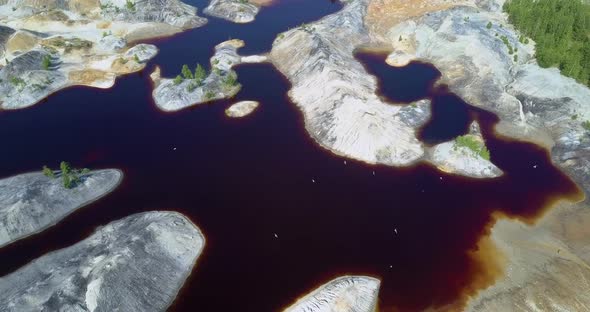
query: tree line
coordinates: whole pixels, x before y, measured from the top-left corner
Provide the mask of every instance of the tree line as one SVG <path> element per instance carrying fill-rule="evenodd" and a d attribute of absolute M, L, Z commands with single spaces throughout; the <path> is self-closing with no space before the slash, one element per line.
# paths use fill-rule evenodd
<path fill-rule="evenodd" d="M 536 43 L 536 58 L 541 67 L 558 67 L 563 75 L 569 76 L 586 85 L 590 86 L 590 5 L 579 0 L 510 0 L 504 3 L 504 9 L 509 15 L 509 20 L 523 34 L 533 39 Z"/>

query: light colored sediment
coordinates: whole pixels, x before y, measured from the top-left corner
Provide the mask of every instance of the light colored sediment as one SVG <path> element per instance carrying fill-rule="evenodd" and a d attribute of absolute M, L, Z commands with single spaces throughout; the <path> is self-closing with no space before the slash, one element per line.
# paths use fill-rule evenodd
<path fill-rule="evenodd" d="M 225 110 L 225 114 L 229 117 L 234 118 L 241 118 L 246 116 L 250 114 L 255 111 L 258 107 L 259 106 L 259 102 L 255 101 L 241 101 L 231 105 L 230 107 Z"/>
<path fill-rule="evenodd" d="M 208 6 L 205 8 L 204 13 L 213 16 L 225 19 L 237 23 L 248 23 L 254 21 L 254 20 L 260 9 L 257 3 L 253 1 L 243 0 L 211 0 Z"/>
<path fill-rule="evenodd" d="M 81 176 L 81 183 L 70 189 L 66 189 L 62 184 L 62 180 L 59 176 L 55 178 L 49 178 L 39 172 L 23 174 L 0 180 L 0 247 L 39 232 L 55 224 L 73 212 L 107 194 L 115 189 L 123 178 L 123 173 L 118 170 L 111 169 L 92 171 Z"/>
<path fill-rule="evenodd" d="M 241 63 L 243 58 L 248 62 L 262 62 L 267 59 L 262 56 L 254 56 L 242 57 L 236 51 L 245 44 L 242 40 L 234 39 L 218 44 L 215 48 L 215 53 L 210 62 L 212 70 L 204 80 L 199 84 L 193 79 L 184 79 L 181 83 L 176 84 L 173 79 L 164 78 L 160 77 L 160 70 L 158 67 L 150 76 L 154 84 L 154 88 L 152 96 L 158 108 L 165 111 L 177 111 L 184 108 L 220 99 L 230 98 L 239 92 L 241 86 L 237 81 L 237 73 L 232 68 Z M 226 83 L 232 78 L 236 81 L 233 85 Z M 190 68 L 192 72 L 195 68 Z"/>
<path fill-rule="evenodd" d="M 205 240 L 199 229 L 181 214 L 174 212 L 148 212 L 130 216 L 97 229 L 95 233 L 75 245 L 46 254 L 5 277 L 0 278 L 0 311 L 159 311 L 163 311 L 172 303 L 192 269 L 204 246 Z"/>
<path fill-rule="evenodd" d="M 14 1 L 0 3 L 0 41 L 0 109 L 18 109 L 33 105 L 54 92 L 70 86 L 81 85 L 104 88 L 113 86 L 116 76 L 139 71 L 145 67 L 145 63 L 156 55 L 157 47 L 148 44 L 133 45 L 132 42 L 176 33 L 186 29 L 204 25 L 206 20 L 196 15 L 196 9 L 177 0 L 158 1 L 154 0 L 139 1 L 129 6 L 122 0 L 104 1 L 83 1 L 69 0 L 60 2 L 50 1 Z M 50 57 L 51 63 L 48 67 L 43 64 L 44 57 Z"/>
<path fill-rule="evenodd" d="M 299 300 L 291 306 L 284 310 L 284 312 L 376 312 L 378 295 L 380 284 L 379 280 L 371 277 L 361 276 L 344 276 L 335 279 L 321 286 Z"/>
<path fill-rule="evenodd" d="M 307 131 L 316 142 L 337 154 L 374 164 L 383 164 L 393 166 L 406 166 L 419 161 L 428 160 L 431 155 L 425 152 L 425 147 L 416 137 L 417 130 L 428 120 L 431 109 L 424 107 L 426 100 L 412 105 L 398 105 L 387 103 L 376 94 L 377 82 L 353 56 L 355 49 L 373 43 L 369 31 L 364 22 L 370 0 L 355 0 L 350 2 L 339 12 L 328 16 L 317 22 L 302 26 L 279 35 L 275 41 L 269 59 L 291 82 L 293 86 L 288 95 L 302 111 Z M 456 173 L 481 178 L 489 176 L 487 169 L 489 164 L 474 160 L 471 165 Z"/>

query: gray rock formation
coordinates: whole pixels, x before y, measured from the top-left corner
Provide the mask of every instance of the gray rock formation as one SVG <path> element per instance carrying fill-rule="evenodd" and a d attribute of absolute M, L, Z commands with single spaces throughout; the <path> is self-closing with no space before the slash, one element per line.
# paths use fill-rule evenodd
<path fill-rule="evenodd" d="M 405 123 L 400 114 L 401 107 L 383 102 L 376 94 L 377 82 L 352 55 L 356 47 L 369 42 L 369 37 L 362 18 L 366 12 L 367 0 L 356 0 L 348 3 L 344 9 L 317 22 L 291 30 L 278 36 L 271 51 L 270 58 L 277 68 L 290 80 L 293 86 L 289 93 L 291 98 L 303 112 L 307 131 L 316 142 L 336 153 L 371 163 L 379 163 L 399 166 L 411 164 L 424 156 L 424 149 L 416 137 L 414 128 Z"/>
<path fill-rule="evenodd" d="M 181 214 L 173 212 L 149 212 L 130 216 L 102 227 L 89 237 L 70 247 L 52 252 L 35 260 L 16 271 L 0 279 L 0 311 L 87 311 L 91 312 L 108 311 L 163 311 L 172 303 L 184 282 L 189 275 L 204 246 L 205 240 L 199 229 Z"/>
<path fill-rule="evenodd" d="M 248 23 L 254 21 L 255 18 L 259 11 L 259 7 L 257 5 L 250 3 L 246 0 L 211 0 L 204 13 L 213 16 L 221 18 L 237 23 Z"/>
<path fill-rule="evenodd" d="M 356 0 L 348 2 L 343 10 L 312 24 L 303 26 L 279 35 L 274 43 L 270 58 L 275 65 L 292 83 L 293 87 L 289 93 L 290 97 L 304 113 L 306 129 L 314 140 L 335 153 L 367 162 L 396 166 L 406 166 L 421 160 L 442 163 L 442 157 L 431 159 L 433 155 L 426 153 L 423 145 L 416 137 L 416 132 L 428 119 L 430 112 L 428 101 L 420 101 L 411 105 L 399 105 L 384 102 L 377 94 L 377 82 L 354 57 L 354 50 L 372 42 L 364 22 L 369 0 Z M 480 178 L 494 176 L 498 172 L 490 172 L 489 168 L 495 167 L 486 161 L 472 161 L 469 166 L 447 166 L 447 169 L 458 169 L 454 173 Z"/>
<path fill-rule="evenodd" d="M 198 104 L 220 99 L 230 98 L 239 92 L 241 86 L 237 81 L 237 73 L 231 69 L 234 66 L 242 63 L 242 57 L 238 55 L 237 50 L 244 45 L 243 41 L 235 39 L 221 43 L 216 46 L 214 55 L 210 60 L 212 70 L 204 80 L 199 82 L 194 79 L 183 79 L 179 82 L 175 82 L 174 79 L 161 78 L 160 73 L 158 68 L 151 76 L 156 88 L 152 91 L 152 96 L 157 106 L 164 111 L 175 111 Z M 264 61 L 264 58 L 248 57 L 243 58 L 249 62 L 257 62 Z"/>
<path fill-rule="evenodd" d="M 201 17 L 197 16 L 197 9 L 178 0 L 145 0 L 139 1 L 129 0 L 129 2 L 120 0 L 101 0 L 101 15 L 104 19 L 109 20 L 133 22 L 153 22 L 166 24 L 183 29 L 188 29 L 202 26 L 208 21 Z"/>
<path fill-rule="evenodd" d="M 15 58 L 6 66 L 0 70 L 0 103 L 2 108 L 7 109 L 12 109 L 26 107 L 31 105 L 41 100 L 53 92 L 66 87 L 68 83 L 66 75 L 62 72 L 50 67 L 46 69 L 42 67 L 43 57 L 49 57 L 55 65 L 60 62 L 57 55 L 51 54 L 44 50 L 32 50 L 20 55 Z"/>
<path fill-rule="evenodd" d="M 250 114 L 255 111 L 258 107 L 259 106 L 259 102 L 255 101 L 242 101 L 231 105 L 230 107 L 225 110 L 226 117 L 227 116 L 233 118 L 241 118 L 246 116 Z"/>
<path fill-rule="evenodd" d="M 443 74 L 442 81 L 450 86 L 451 90 L 470 103 L 495 113 L 502 119 L 496 131 L 506 136 L 534 142 L 550 149 L 554 163 L 563 169 L 588 192 L 590 188 L 590 139 L 582 123 L 590 119 L 588 102 L 590 90 L 572 79 L 560 75 L 558 69 L 540 69 L 534 58 L 534 41 L 524 45 L 517 39 L 521 36 L 508 22 L 501 10 L 504 0 L 479 0 L 411 16 L 382 33 L 371 34 L 376 38 L 384 38 L 393 47 L 392 59 L 399 57 L 423 60 L 434 64 Z M 504 276 L 467 302 L 466 311 L 580 311 L 590 309 L 590 288 L 587 281 L 590 277 L 589 227 L 590 211 L 587 202 L 575 204 L 561 202 L 536 224 L 525 224 L 512 220 L 499 220 L 491 230 L 491 241 L 504 257 Z M 493 27 L 486 28 L 490 21 Z M 418 8 L 422 3 L 414 3 Z"/>
<path fill-rule="evenodd" d="M 371 277 L 361 276 L 344 276 L 333 280 L 321 286 L 295 303 L 283 312 L 376 312 L 378 295 L 380 284 L 379 280 Z"/>
<path fill-rule="evenodd" d="M 71 189 L 67 189 L 62 185 L 62 181 L 59 177 L 53 178 L 46 177 L 41 173 L 33 173 L 23 174 L 0 180 L 0 247 L 39 232 L 55 224 L 76 210 L 98 199 L 112 191 L 118 186 L 123 176 L 122 171 L 110 169 L 94 171 L 81 176 L 82 182 Z"/>
<path fill-rule="evenodd" d="M 133 47 L 132 43 L 139 41 L 173 34 L 187 29 L 202 26 L 207 20 L 196 15 L 196 8 L 175 0 L 111 0 L 93 1 L 80 0 L 48 1 L 42 0 L 34 1 L 12 0 L 0 2 L 0 24 L 11 25 L 14 29 L 3 26 L 0 29 L 0 67 L 5 66 L 0 71 L 0 109 L 18 109 L 33 105 L 52 93 L 70 86 L 81 85 L 102 88 L 111 88 L 118 75 L 136 72 L 144 68 L 147 62 L 157 54 L 156 46 L 143 44 Z M 47 55 L 52 59 L 49 66 L 45 64 Z"/>

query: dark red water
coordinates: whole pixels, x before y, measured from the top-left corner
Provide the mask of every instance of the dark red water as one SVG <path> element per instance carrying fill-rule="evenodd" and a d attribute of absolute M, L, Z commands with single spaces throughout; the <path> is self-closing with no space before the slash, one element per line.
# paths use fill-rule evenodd
<path fill-rule="evenodd" d="M 0 131 L 3 145 L 0 176 L 5 177 L 67 160 L 79 167 L 102 168 L 121 168 L 125 173 L 124 183 L 112 194 L 70 216 L 49 230 L 0 250 L 0 275 L 7 274 L 49 251 L 70 246 L 93 232 L 96 227 L 138 212 L 153 210 L 175 210 L 184 213 L 202 229 L 207 238 L 205 251 L 171 311 L 279 311 L 316 286 L 342 274 L 368 274 L 383 280 L 379 298 L 381 310 L 415 311 L 454 302 L 469 291 L 493 280 L 485 277 L 482 285 L 473 283 L 479 277 L 488 275 L 491 261 L 475 261 L 471 254 L 490 223 L 493 210 L 528 219 L 534 218 L 553 200 L 564 197 L 577 198 L 579 191 L 570 180 L 552 166 L 546 151 L 531 144 L 505 141 L 494 136 L 492 128 L 496 118 L 491 114 L 477 111 L 492 159 L 506 174 L 498 179 L 476 180 L 444 174 L 427 165 L 401 169 L 367 165 L 331 155 L 309 139 L 304 129 L 301 115 L 285 96 L 290 86 L 271 65 L 246 65 L 237 69 L 243 88 L 235 100 L 258 100 L 263 104 L 253 115 L 241 120 L 228 120 L 223 112 L 231 101 L 220 101 L 169 114 L 158 111 L 151 100 L 148 73 L 155 64 L 162 65 L 164 73 L 170 76 L 178 71 L 183 63 L 207 63 L 214 45 L 230 37 L 245 39 L 247 44 L 244 54 L 268 50 L 275 33 L 335 11 L 340 7 L 328 1 L 308 0 L 284 0 L 272 7 L 263 9 L 257 21 L 250 25 L 233 25 L 213 18 L 207 27 L 157 42 L 162 51 L 145 72 L 120 78 L 111 90 L 73 88 L 53 95 L 45 102 L 28 109 L 0 113 Z M 382 77 L 384 89 L 396 82 Z M 420 74 L 409 71 L 405 75 L 414 76 L 420 83 Z M 434 107 L 446 105 L 444 98 Z"/>

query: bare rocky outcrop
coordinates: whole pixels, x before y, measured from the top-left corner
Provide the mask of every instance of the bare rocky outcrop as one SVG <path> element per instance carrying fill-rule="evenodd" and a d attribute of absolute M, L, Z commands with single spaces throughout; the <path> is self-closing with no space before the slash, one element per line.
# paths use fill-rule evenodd
<path fill-rule="evenodd" d="M 433 147 L 431 151 L 431 161 L 442 171 L 480 178 L 494 178 L 503 175 L 502 171 L 489 160 L 489 151 L 487 152 L 488 157 L 482 157 L 482 151 L 487 151 L 484 140 L 479 130 L 479 125 L 475 121 L 471 126 L 471 132 L 461 138 L 478 144 L 477 150 L 460 144 L 459 140 L 452 141 L 439 144 Z"/>
<path fill-rule="evenodd" d="M 257 5 L 246 0 L 211 0 L 204 13 L 213 16 L 221 18 L 237 23 L 248 23 L 254 21 L 254 20 L 260 9 Z"/>
<path fill-rule="evenodd" d="M 195 8 L 176 0 L 123 1 L 119 0 L 87 1 L 70 0 L 66 1 L 16 1 L 0 2 L 0 23 L 4 25 L 0 29 L 0 109 L 18 109 L 33 105 L 52 93 L 70 86 L 81 85 L 103 88 L 108 88 L 113 85 L 117 76 L 142 70 L 147 62 L 157 54 L 156 46 L 143 44 L 133 46 L 132 42 L 176 33 L 189 28 L 199 27 L 206 23 L 206 19 L 197 16 Z"/>
<path fill-rule="evenodd" d="M 113 191 L 119 184 L 123 177 L 123 173 L 117 169 L 92 171 L 81 176 L 81 182 L 70 189 L 65 188 L 60 177 L 51 178 L 44 176 L 41 172 L 23 174 L 0 180 L 0 247 L 39 232 L 57 223 L 71 213 Z"/>
<path fill-rule="evenodd" d="M 241 101 L 234 104 L 233 104 L 228 108 L 225 111 L 226 116 L 233 118 L 241 118 L 246 116 L 250 114 L 255 111 L 258 107 L 259 106 L 259 102 L 255 101 Z"/>
<path fill-rule="evenodd" d="M 369 42 L 369 37 L 363 23 L 363 17 L 366 11 L 367 1 L 352 1 L 341 11 L 314 23 L 300 27 L 279 35 L 272 48 L 270 58 L 275 65 L 291 82 L 293 86 L 289 93 L 290 97 L 303 112 L 307 131 L 318 143 L 336 153 L 372 163 L 379 163 L 398 166 L 407 165 L 423 157 L 424 149 L 416 137 L 414 128 L 406 124 L 400 118 L 400 106 L 386 104 L 376 95 L 377 83 L 375 78 L 367 73 L 362 65 L 354 57 L 353 52 L 356 47 Z"/>
<path fill-rule="evenodd" d="M 372 42 L 369 31 L 364 22 L 370 0 L 356 0 L 348 3 L 343 10 L 314 23 L 291 30 L 278 36 L 269 57 L 275 65 L 291 82 L 293 86 L 289 93 L 290 97 L 303 112 L 307 131 L 316 142 L 335 153 L 367 162 L 395 166 L 406 166 L 419 161 L 433 161 L 423 144 L 416 138 L 417 129 L 424 125 L 430 115 L 429 102 L 424 100 L 410 105 L 397 105 L 385 102 L 377 94 L 377 82 L 354 57 L 354 50 Z M 481 178 L 497 175 L 498 171 L 489 172 L 489 162 L 475 161 L 455 173 Z"/>
<path fill-rule="evenodd" d="M 368 44 L 387 44 L 392 52 L 387 63 L 400 67 L 415 59 L 434 64 L 443 74 L 441 81 L 467 102 L 495 113 L 502 119 L 496 130 L 505 136 L 539 143 L 550 149 L 554 162 L 572 176 L 587 192 L 590 188 L 589 137 L 581 122 L 590 120 L 587 103 L 590 93 L 587 87 L 559 74 L 558 69 L 540 69 L 534 58 L 534 42 L 525 45 L 519 41 L 520 34 L 507 22 L 506 15 L 501 12 L 502 0 L 405 1 L 401 0 L 356 0 L 348 2 L 343 10 L 314 23 L 287 32 L 277 37 L 270 56 L 274 64 L 293 84 L 290 96 L 303 113 L 308 133 L 321 145 L 339 154 L 372 163 L 402 166 L 421 160 L 427 160 L 447 168 L 452 167 L 448 161 L 441 165 L 441 155 L 452 156 L 452 142 L 444 143 L 426 152 L 424 146 L 415 140 L 415 129 L 424 123 L 429 113 L 428 102 L 402 108 L 383 102 L 375 97 L 375 80 L 362 69 L 352 55 L 353 49 Z M 586 282 L 590 273 L 587 228 L 588 207 L 586 203 L 574 204 L 562 203 L 534 225 L 512 220 L 500 220 L 492 229 L 491 240 L 506 257 L 505 276 L 468 301 L 466 309 L 472 311 L 588 310 L 590 299 L 585 294 L 590 292 Z M 455 159 L 453 171 L 470 176 L 492 177 L 502 173 L 489 174 L 480 170 L 488 166 L 494 172 L 490 162 L 480 162 L 475 170 L 468 168 L 472 159 Z"/>
<path fill-rule="evenodd" d="M 590 97 L 590 90 L 572 79 L 562 76 L 557 69 L 540 69 L 534 58 L 534 41 L 524 45 L 519 39 L 520 35 L 508 22 L 501 10 L 502 0 L 481 0 L 457 2 L 450 5 L 403 18 L 389 28 L 373 27 L 372 37 L 390 44 L 393 51 L 389 62 L 395 64 L 415 60 L 427 61 L 435 65 L 443 75 L 442 82 L 448 84 L 451 90 L 471 104 L 496 113 L 501 119 L 497 131 L 506 136 L 534 142 L 550 149 L 554 163 L 567 172 L 587 193 L 590 188 L 589 137 L 581 122 L 590 119 L 587 101 Z M 590 275 L 589 238 L 587 231 L 590 212 L 587 203 L 561 203 L 535 224 L 526 224 L 512 220 L 499 220 L 491 230 L 492 241 L 505 256 L 505 275 L 494 284 L 469 300 L 466 311 L 490 311 L 589 310 L 590 297 L 581 294 L 590 293 L 587 281 Z M 368 23 L 383 24 L 376 13 Z M 425 4 L 413 3 L 418 7 L 429 6 Z M 375 0 L 373 5 L 386 0 Z"/>
<path fill-rule="evenodd" d="M 240 47 L 244 46 L 244 42 L 240 40 L 234 39 L 218 44 L 215 48 L 215 53 L 210 61 L 212 70 L 201 82 L 193 78 L 188 78 L 181 76 L 175 79 L 161 78 L 159 69 L 152 73 L 151 77 L 155 87 L 152 93 L 152 96 L 157 106 L 164 111 L 175 111 L 195 105 L 221 99 L 230 98 L 239 92 L 241 86 L 238 82 L 237 73 L 231 68 L 243 62 L 260 62 L 265 61 L 265 57 L 259 56 L 242 57 L 236 52 Z"/>
<path fill-rule="evenodd" d="M 0 279 L 0 311 L 163 311 L 172 303 L 191 271 L 205 244 L 205 240 L 199 229 L 183 215 L 175 212 L 148 212 L 130 216 L 97 229 L 95 233 L 82 241 L 70 247 L 52 252 L 37 259 L 14 272 Z"/>
<path fill-rule="evenodd" d="M 344 276 L 333 280 L 321 286 L 295 303 L 283 312 L 377 312 L 377 301 L 380 284 L 379 280 L 371 277 L 361 276 Z"/>

